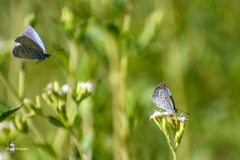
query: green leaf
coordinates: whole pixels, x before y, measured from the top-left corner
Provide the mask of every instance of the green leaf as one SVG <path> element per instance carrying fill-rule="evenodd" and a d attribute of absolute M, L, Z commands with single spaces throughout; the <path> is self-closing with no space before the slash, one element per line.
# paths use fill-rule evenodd
<path fill-rule="evenodd" d="M 45 151 L 45 152 L 50 154 L 52 157 L 56 158 L 57 156 L 56 152 L 55 152 L 51 146 L 47 144 L 35 144 L 35 146 L 40 148 Z"/>
<path fill-rule="evenodd" d="M 15 112 L 19 109 L 21 108 L 24 103 L 23 102 L 20 106 L 13 108 L 5 112 L 0 115 L 0 122 L 1 122 Z"/>
<path fill-rule="evenodd" d="M 64 128 L 66 128 L 64 124 L 59 120 L 51 116 L 48 117 L 49 122 L 56 126 Z"/>
<path fill-rule="evenodd" d="M 106 21 L 108 22 L 105 22 L 105 26 L 110 33 L 117 39 L 120 33 L 119 29 L 118 29 L 116 25 L 115 27 L 115 24 L 110 21 Z"/>

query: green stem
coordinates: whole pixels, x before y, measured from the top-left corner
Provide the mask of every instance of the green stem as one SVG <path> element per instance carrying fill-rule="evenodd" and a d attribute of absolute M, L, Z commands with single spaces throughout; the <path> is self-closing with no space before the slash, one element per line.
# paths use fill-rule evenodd
<path fill-rule="evenodd" d="M 176 160 L 176 152 L 172 152 L 173 154 L 173 156 L 174 160 Z"/>
<path fill-rule="evenodd" d="M 68 81 L 67 79 L 69 87 L 71 88 L 75 88 L 76 84 L 76 79 L 77 61 L 77 56 L 78 48 L 76 43 L 74 40 L 70 40 L 70 38 L 68 42 L 70 48 L 69 59 L 69 70 Z M 67 110 L 69 116 L 67 117 L 73 117 L 69 120 L 69 124 L 72 124 L 72 122 L 76 113 L 76 108 L 75 104 L 74 104 L 72 99 L 71 94 L 69 91 L 67 95 L 66 105 L 69 110 L 68 112 Z M 57 145 L 57 152 L 60 152 L 65 141 L 67 137 L 67 136 L 66 132 L 62 132 L 62 131 L 60 128 L 59 130 L 53 144 L 55 148 Z M 60 139 L 57 137 L 61 137 Z M 75 140 L 74 141 L 76 144 Z"/>
<path fill-rule="evenodd" d="M 75 88 L 76 75 L 77 65 L 77 59 L 78 61 L 77 54 L 78 48 L 76 42 L 75 44 L 74 40 L 70 40 L 69 45 L 70 49 L 69 60 L 69 77 L 68 82 L 70 86 L 70 87 Z"/>
<path fill-rule="evenodd" d="M 72 129 L 69 127 L 68 130 L 71 134 L 71 136 L 74 142 L 81 157 L 81 160 L 85 160 L 84 154 L 79 142 L 78 141 L 78 140 L 75 135 Z"/>
<path fill-rule="evenodd" d="M 127 51 L 123 48 L 120 56 L 116 45 L 113 40 L 110 38 L 106 40 L 106 43 L 109 44 L 107 48 L 109 65 L 110 66 L 109 73 L 109 79 L 111 88 L 112 98 L 112 105 L 113 127 L 113 139 L 115 143 L 114 142 L 113 153 L 113 158 L 114 160 L 118 160 L 122 159 L 129 160 L 130 158 L 130 149 L 128 141 L 129 131 L 129 126 L 126 113 L 126 102 L 125 104 L 126 98 L 126 93 L 127 59 Z M 132 9 L 132 5 L 130 2 L 127 6 L 127 12 L 124 18 L 123 29 L 122 27 L 122 32 L 129 32 L 130 25 L 131 19 L 131 15 L 130 13 Z M 121 128 L 121 132 L 119 132 L 120 127 Z M 118 91 L 120 92 L 115 92 Z"/>
<path fill-rule="evenodd" d="M 13 87 L 7 79 L 2 72 L 1 70 L 0 72 L 0 78 L 2 82 L 9 92 L 10 92 L 14 99 L 17 105 L 21 104 L 22 102 L 22 101 L 19 97 L 17 93 Z"/>
<path fill-rule="evenodd" d="M 164 133 L 166 137 L 170 148 L 173 154 L 173 159 L 176 160 L 176 149 L 172 146 L 169 136 L 167 136 L 165 132 Z"/>
<path fill-rule="evenodd" d="M 25 86 L 25 63 L 24 62 L 26 61 L 22 60 L 21 63 L 22 61 L 21 66 L 21 68 L 19 72 L 19 98 L 22 99 L 24 98 Z"/>

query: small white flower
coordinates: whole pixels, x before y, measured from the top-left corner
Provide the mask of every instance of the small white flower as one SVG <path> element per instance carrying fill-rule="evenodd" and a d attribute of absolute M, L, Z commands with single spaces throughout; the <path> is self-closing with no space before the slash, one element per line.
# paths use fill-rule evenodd
<path fill-rule="evenodd" d="M 173 114 L 175 113 L 170 113 L 166 111 L 165 112 L 157 111 L 155 110 L 154 114 L 150 116 L 150 120 L 151 118 L 155 118 L 157 116 L 168 115 Z"/>
<path fill-rule="evenodd" d="M 89 81 L 86 83 L 82 82 L 81 84 L 80 82 L 80 87 L 83 89 L 85 89 L 89 92 L 93 92 L 93 86 Z"/>
<path fill-rule="evenodd" d="M 175 113 L 166 111 L 161 113 L 163 114 L 161 115 L 170 115 Z"/>
<path fill-rule="evenodd" d="M 178 119 L 178 120 L 183 122 L 184 121 L 190 120 L 185 116 L 180 116 L 176 118 Z"/>
<path fill-rule="evenodd" d="M 45 89 L 45 91 L 49 89 L 53 90 L 53 83 L 51 83 L 53 82 L 49 83 Z"/>
<path fill-rule="evenodd" d="M 69 89 L 69 85 L 67 84 L 66 84 L 61 87 L 63 88 L 60 88 L 60 93 L 62 94 L 66 94 L 67 93 Z"/>
<path fill-rule="evenodd" d="M 163 114 L 159 111 L 157 111 L 155 110 L 154 114 L 150 116 L 150 119 L 156 117 L 157 116 L 161 116 Z"/>
<path fill-rule="evenodd" d="M 30 101 L 28 100 L 30 99 L 26 98 L 24 99 L 24 103 L 26 103 Z"/>
<path fill-rule="evenodd" d="M 156 116 L 169 115 L 169 113 L 168 112 L 164 112 L 158 111 L 155 110 L 154 114 L 150 116 L 150 120 L 152 118 L 158 117 Z"/>

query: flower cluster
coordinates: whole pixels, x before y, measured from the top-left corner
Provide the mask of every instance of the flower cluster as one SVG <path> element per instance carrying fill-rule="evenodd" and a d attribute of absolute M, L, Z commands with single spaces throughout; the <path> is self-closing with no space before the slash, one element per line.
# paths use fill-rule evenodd
<path fill-rule="evenodd" d="M 79 104 L 82 100 L 91 95 L 92 95 L 93 91 L 93 87 L 91 83 L 90 82 L 84 83 L 86 82 L 79 82 L 77 83 L 76 92 L 74 93 L 72 93 L 73 99 L 75 99 L 75 101 Z"/>
<path fill-rule="evenodd" d="M 188 120 L 189 119 L 185 116 L 180 116 L 176 117 L 175 114 L 170 114 L 167 112 L 163 112 L 155 111 L 153 115 L 150 116 L 151 119 L 155 119 L 154 120 L 159 127 L 163 132 L 165 135 L 167 139 L 167 141 L 173 153 L 173 156 L 176 157 L 176 151 L 179 146 L 185 130 L 185 125 Z M 172 145 L 172 143 L 170 139 L 170 130 L 172 130 L 174 135 L 174 141 L 175 145 Z"/>
<path fill-rule="evenodd" d="M 45 89 L 43 94 L 42 95 L 43 99 L 47 102 L 48 106 L 52 107 L 56 114 L 56 116 L 44 116 L 42 112 L 42 106 L 40 100 L 40 96 L 36 96 L 36 104 L 35 104 L 29 99 L 25 99 L 24 102 L 31 112 L 26 116 L 28 117 L 32 117 L 38 115 L 46 118 L 53 124 L 57 126 L 65 128 L 71 124 L 70 120 L 69 122 L 69 117 L 67 114 L 66 108 L 67 100 L 67 93 L 71 93 L 72 99 L 78 106 L 82 100 L 91 95 L 93 91 L 93 87 L 91 83 L 89 82 L 86 83 L 82 82 L 78 82 L 76 89 L 71 89 L 68 84 L 66 84 L 61 87 L 57 81 L 53 82 L 49 83 Z M 15 122 L 20 122 L 17 118 Z M 24 125 L 18 125 L 16 126 L 20 126 L 19 128 Z M 22 122 L 18 124 L 26 124 Z"/>

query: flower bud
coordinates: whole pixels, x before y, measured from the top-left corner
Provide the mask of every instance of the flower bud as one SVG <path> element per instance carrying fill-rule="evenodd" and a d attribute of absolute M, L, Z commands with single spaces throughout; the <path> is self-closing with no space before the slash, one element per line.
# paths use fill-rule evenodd
<path fill-rule="evenodd" d="M 153 115 L 152 115 L 149 117 L 154 119 L 154 120 L 161 130 L 163 130 L 162 121 L 162 116 L 161 112 L 155 111 Z"/>
<path fill-rule="evenodd" d="M 26 17 L 25 15 L 24 22 L 24 26 L 28 25 L 28 24 L 32 26 L 34 28 L 37 22 L 37 16 L 33 13 L 28 14 Z"/>
<path fill-rule="evenodd" d="M 13 123 L 16 129 L 24 133 L 27 133 L 28 131 L 28 126 L 26 120 L 21 119 L 20 117 L 16 115 L 14 121 L 14 123 Z"/>
<path fill-rule="evenodd" d="M 76 91 L 77 97 L 76 96 L 76 101 L 79 103 L 84 99 L 92 94 L 93 90 L 93 87 L 91 83 L 89 82 L 86 83 L 82 82 L 78 82 Z"/>
<path fill-rule="evenodd" d="M 51 98 L 51 96 L 46 93 L 43 93 L 42 96 L 45 101 L 46 101 L 49 106 L 53 106 L 53 102 Z"/>

